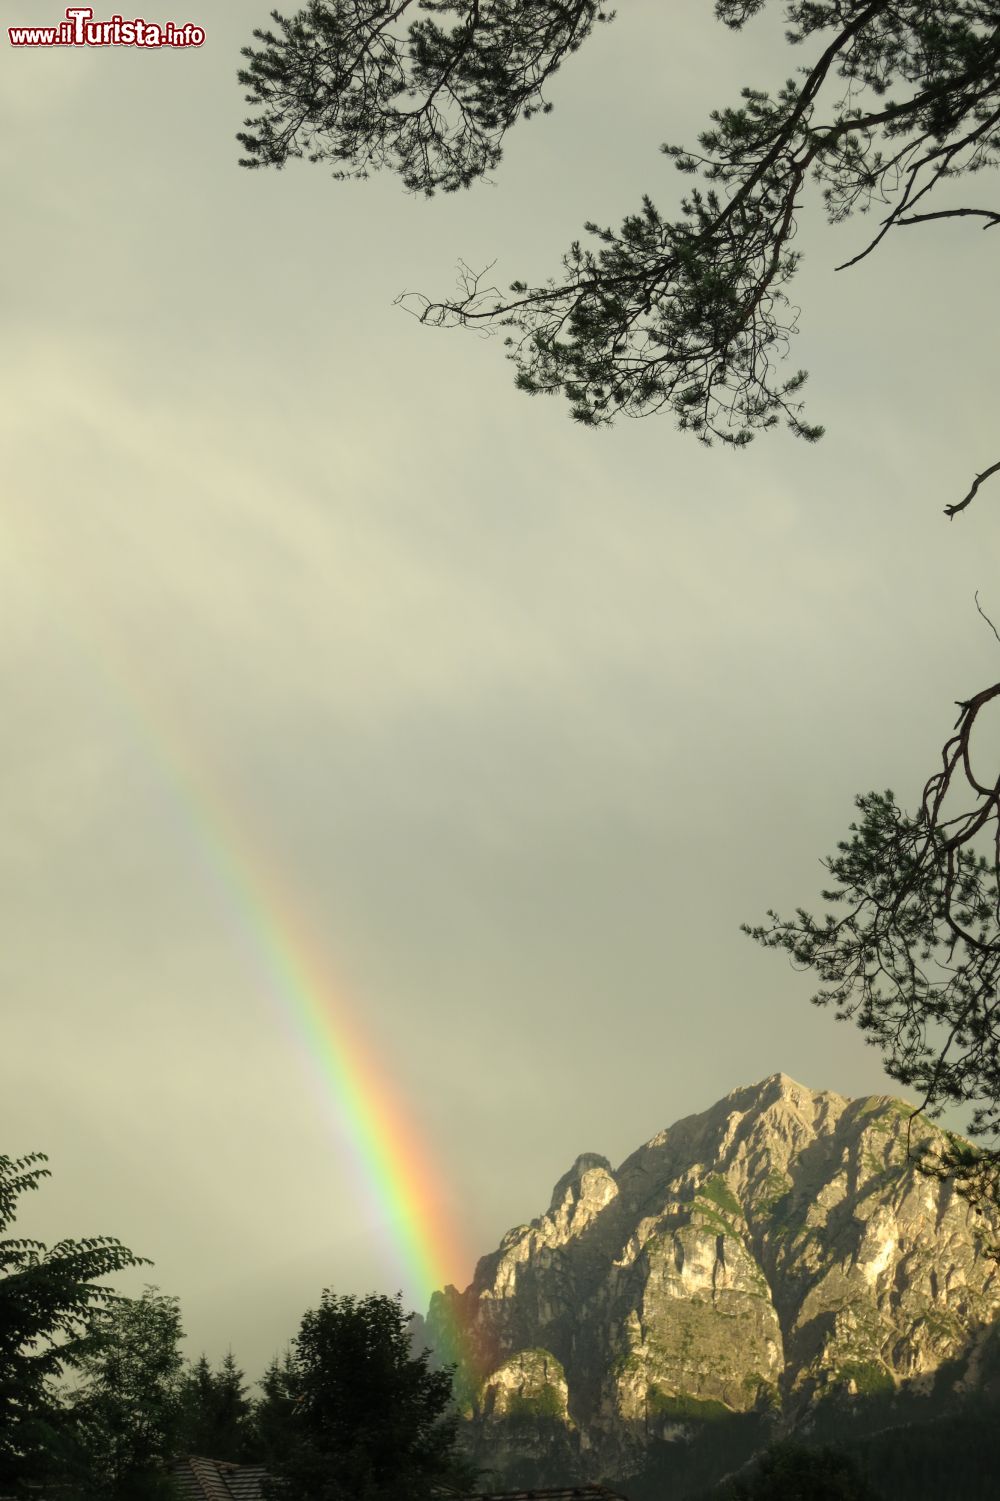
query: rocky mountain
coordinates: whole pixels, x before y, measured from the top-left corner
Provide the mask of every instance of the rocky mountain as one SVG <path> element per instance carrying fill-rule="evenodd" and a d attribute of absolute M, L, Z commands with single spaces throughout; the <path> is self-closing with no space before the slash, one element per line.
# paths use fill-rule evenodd
<path fill-rule="evenodd" d="M 521 1482 L 629 1477 L 672 1444 L 675 1454 L 710 1433 L 717 1452 L 724 1432 L 741 1430 L 752 1447 L 852 1398 L 883 1402 L 975 1386 L 1000 1312 L 1000 1266 L 989 1254 L 989 1242 L 1000 1240 L 1000 1223 L 975 1215 L 949 1185 L 920 1172 L 914 1159 L 923 1147 L 933 1153 L 943 1136 L 902 1102 L 885 1097 L 849 1100 L 775 1074 L 664 1130 L 614 1169 L 605 1157 L 584 1153 L 556 1185 L 547 1212 L 507 1233 L 496 1251 L 480 1260 L 470 1287 L 435 1295 L 425 1328 L 428 1343 L 443 1348 L 456 1323 L 464 1335 L 458 1379 L 472 1450 L 503 1477 Z"/>

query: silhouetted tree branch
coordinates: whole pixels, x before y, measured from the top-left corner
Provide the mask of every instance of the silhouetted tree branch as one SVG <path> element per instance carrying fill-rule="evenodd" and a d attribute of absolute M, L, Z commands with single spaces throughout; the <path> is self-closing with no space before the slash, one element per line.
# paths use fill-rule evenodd
<path fill-rule="evenodd" d="M 779 375 L 798 321 L 784 290 L 797 268 L 796 215 L 808 181 L 818 183 L 831 223 L 882 205 L 889 210 L 873 240 L 844 266 L 864 260 L 894 227 L 963 214 L 998 220 L 993 209 L 917 209 L 938 184 L 995 164 L 1000 134 L 1000 36 L 995 5 L 984 0 L 787 0 L 790 44 L 821 43 L 814 61 L 774 93 L 745 87 L 739 106 L 714 111 L 695 152 L 674 144 L 662 147 L 680 171 L 702 180 L 680 204 L 680 218 L 665 217 L 647 196 L 617 231 L 586 222 L 590 243 L 572 242 L 559 275 L 544 283 L 512 282 L 507 295 L 462 265 L 457 297 L 445 301 L 407 293 L 400 299 L 425 325 L 503 329 L 519 388 L 531 394 L 563 392 L 576 419 L 591 426 L 668 409 L 697 438 L 742 445 L 783 419 L 795 434 L 813 442 L 823 430 L 802 418 L 803 371 Z M 599 22 L 614 18 L 599 0 L 396 0 L 315 0 L 290 20 L 274 13 L 277 31 L 257 31 L 240 78 L 259 112 L 242 135 L 246 166 L 281 165 L 292 155 L 345 164 L 335 175 L 364 175 L 370 166 L 395 169 L 413 192 L 467 186 L 497 165 L 505 130 L 542 108 L 542 85 Z M 715 0 L 716 17 L 734 31 L 763 9 L 767 0 Z M 398 30 L 408 11 L 449 17 L 450 30 L 423 16 Z"/>
<path fill-rule="evenodd" d="M 934 1117 L 949 1103 L 974 1103 L 969 1132 L 974 1137 L 1000 1137 L 1000 776 L 983 778 L 974 764 L 970 740 L 983 709 L 1000 698 L 1000 681 L 962 702 L 954 732 L 943 747 L 941 768 L 927 780 L 918 812 L 912 817 L 898 808 L 891 790 L 856 798 L 862 821 L 850 824 L 851 839 L 838 844 L 839 855 L 822 862 L 838 884 L 820 893 L 825 901 L 851 909 L 839 920 L 829 913 L 819 922 L 801 908 L 792 923 L 769 911 L 772 926 L 741 929 L 766 947 L 785 949 L 795 965 L 814 969 L 823 984 L 812 1000 L 819 1005 L 835 1004 L 838 1019 L 851 1019 L 882 1053 L 887 1074 L 923 1096 L 918 1112 Z M 1000 1201 L 1000 1145 L 973 1148 L 954 1136 L 943 1155 L 926 1163 L 932 1171 L 954 1179 L 971 1202 Z M 950 796 L 963 806 L 945 808 Z"/>
<path fill-rule="evenodd" d="M 974 482 L 966 496 L 959 502 L 945 508 L 944 514 L 951 519 L 954 515 L 963 510 L 971 503 L 983 481 L 1000 470 L 1000 461 L 997 461 L 975 477 Z"/>
<path fill-rule="evenodd" d="M 245 121 L 248 130 L 238 136 L 248 154 L 241 166 L 283 166 L 290 157 L 346 164 L 332 174 L 337 178 L 366 176 L 369 167 L 388 167 L 398 172 L 409 189 L 430 196 L 436 188 L 455 192 L 497 166 L 505 133 L 519 119 L 552 109 L 543 96 L 545 83 L 599 22 L 614 18 L 599 0 L 378 0 L 315 0 L 290 19 L 272 11 L 277 31 L 254 30 L 253 37 L 261 46 L 241 49 L 250 64 L 237 75 L 260 114 Z M 456 17 L 449 30 L 426 14 Z M 405 34 L 396 25 L 411 16 Z"/>
<path fill-rule="evenodd" d="M 667 410 L 700 440 L 742 445 L 781 422 L 810 442 L 823 431 L 803 418 L 803 372 L 781 373 L 799 317 L 785 293 L 800 259 L 793 248 L 800 206 L 811 183 L 817 186 L 831 224 L 874 210 L 882 216 L 874 234 L 839 270 L 865 261 L 896 228 L 961 216 L 1000 223 L 1000 209 L 944 205 L 934 192 L 1000 162 L 1000 13 L 992 0 L 784 0 L 789 44 L 813 49 L 806 66 L 774 92 L 745 87 L 738 104 L 715 110 L 694 151 L 674 144 L 662 148 L 680 172 L 697 180 L 672 218 L 646 198 L 617 230 L 586 222 L 587 242 L 573 241 L 557 275 L 544 282 L 513 281 L 505 293 L 462 263 L 456 296 L 439 302 L 411 292 L 398 299 L 425 324 L 502 331 L 520 390 L 565 395 L 575 420 L 593 426 Z M 978 1135 L 1000 1128 L 1000 1072 L 997 1026 L 999 831 L 989 861 L 974 846 L 997 820 L 999 782 L 973 777 L 969 737 L 980 713 L 1000 692 L 996 684 L 968 699 L 916 817 L 901 812 L 890 791 L 857 799 L 862 819 L 828 867 L 841 885 L 825 898 L 852 903 L 848 917 L 819 924 L 800 910 L 798 923 L 746 931 L 815 968 L 828 988 L 815 998 L 856 1021 L 884 1053 L 891 1076 L 921 1089 L 928 1112 L 952 1100 L 984 1100 L 972 1123 Z M 543 108 L 542 85 L 609 11 L 584 0 L 324 0 L 256 35 L 241 77 L 259 111 L 242 137 L 248 166 L 277 165 L 302 154 L 343 165 L 335 175 L 363 175 L 370 166 L 395 169 L 412 192 L 466 186 L 498 164 L 504 131 Z M 735 31 L 763 9 L 768 0 L 715 0 L 718 19 Z M 966 1178 L 1000 1186 L 1000 1158 L 983 1155 L 950 1164 Z M 964 498 L 944 509 L 949 518 L 967 509 L 1000 460 L 980 470 Z M 963 784 L 972 808 L 946 818 L 944 798 Z M 396 29 L 407 11 L 414 15 L 404 36 Z"/>

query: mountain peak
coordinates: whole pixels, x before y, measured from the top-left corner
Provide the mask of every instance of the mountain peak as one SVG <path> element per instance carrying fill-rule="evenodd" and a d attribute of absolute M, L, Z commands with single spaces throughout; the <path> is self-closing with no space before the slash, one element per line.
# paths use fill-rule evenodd
<path fill-rule="evenodd" d="M 554 1214 L 565 1201 L 569 1190 L 574 1199 L 578 1198 L 586 1176 L 595 1172 L 614 1183 L 614 1174 L 609 1159 L 598 1153 L 586 1152 L 578 1155 L 572 1166 L 556 1183 L 550 1200 L 549 1213 Z"/>
<path fill-rule="evenodd" d="M 737 1088 L 725 1097 L 725 1102 L 740 1097 L 758 1098 L 761 1102 L 769 1102 L 778 1098 L 785 1099 L 796 1105 L 806 1104 L 824 1096 L 840 1099 L 845 1098 L 828 1091 L 814 1091 L 783 1072 L 778 1071 L 755 1083 Z"/>
<path fill-rule="evenodd" d="M 760 1082 L 756 1087 L 762 1090 L 769 1087 L 777 1087 L 782 1093 L 797 1092 L 813 1093 L 804 1086 L 783 1072 L 778 1071 Z"/>
<path fill-rule="evenodd" d="M 921 1174 L 914 1159 L 922 1143 L 942 1134 L 901 1102 L 881 1095 L 853 1101 L 827 1090 L 813 1091 L 781 1071 L 729 1093 L 708 1110 L 678 1121 L 631 1154 L 616 1171 L 600 1153 L 582 1153 L 556 1185 L 548 1212 L 505 1235 L 498 1251 L 482 1259 L 461 1301 L 469 1335 L 468 1412 L 486 1435 L 505 1415 L 548 1414 L 562 1438 L 545 1428 L 546 1455 L 565 1439 L 565 1459 L 591 1478 L 641 1464 L 639 1450 L 728 1414 L 778 1414 L 788 1427 L 807 1420 L 816 1398 L 828 1394 L 899 1390 L 951 1365 L 950 1382 L 1000 1313 L 1000 1272 L 988 1254 L 987 1241 L 1000 1239 L 1000 1213 L 991 1211 L 982 1223 L 951 1185 Z"/>

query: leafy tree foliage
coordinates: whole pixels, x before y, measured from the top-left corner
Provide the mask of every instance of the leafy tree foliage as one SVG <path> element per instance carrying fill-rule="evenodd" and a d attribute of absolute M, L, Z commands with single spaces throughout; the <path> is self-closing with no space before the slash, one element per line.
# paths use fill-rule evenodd
<path fill-rule="evenodd" d="M 755 1466 L 750 1478 L 730 1482 L 719 1493 L 723 1501 L 806 1501 L 879 1501 L 879 1495 L 870 1485 L 853 1459 L 833 1449 L 811 1449 L 791 1444 L 779 1444 L 768 1449 Z"/>
<path fill-rule="evenodd" d="M 252 1404 L 247 1395 L 244 1373 L 237 1367 L 232 1352 L 227 1352 L 218 1372 L 213 1372 L 204 1354 L 185 1374 L 181 1383 L 181 1418 L 179 1449 L 182 1453 L 200 1455 L 236 1463 L 246 1462 L 255 1457 L 251 1424 Z"/>
<path fill-rule="evenodd" d="M 273 1427 L 274 1454 L 269 1462 L 276 1481 L 275 1495 L 292 1494 L 304 1501 L 394 1501 L 405 1494 L 409 1501 L 427 1501 L 437 1484 L 471 1481 L 472 1475 L 456 1455 L 457 1418 L 452 1409 L 451 1370 L 430 1371 L 427 1352 L 412 1357 L 407 1322 L 400 1299 L 377 1295 L 359 1299 L 323 1291 L 319 1310 L 306 1312 L 283 1368 L 273 1363 L 265 1380 L 265 1398 L 273 1418 L 285 1405 L 286 1426 L 283 1434 Z"/>
<path fill-rule="evenodd" d="M 902 1496 L 908 1501 L 941 1501 L 945 1497 L 960 1497 L 964 1501 L 995 1501 L 997 1475 L 1000 1471 L 1000 1424 L 995 1403 L 970 1402 L 967 1397 L 962 1410 L 933 1422 L 908 1424 L 884 1430 L 852 1445 L 851 1451 L 864 1471 L 887 1497 Z"/>
<path fill-rule="evenodd" d="M 51 1385 L 67 1365 L 75 1365 L 92 1346 L 94 1313 L 118 1307 L 127 1301 L 95 1280 L 128 1267 L 152 1263 L 134 1254 L 113 1237 L 97 1237 L 76 1241 L 64 1239 L 50 1249 L 37 1240 L 13 1237 L 0 1239 L 0 1494 L 21 1495 L 29 1486 L 51 1479 L 71 1449 L 61 1406 Z M 40 1178 L 50 1176 L 49 1169 L 34 1165 L 49 1160 L 41 1151 L 16 1159 L 0 1155 L 0 1235 L 14 1222 L 18 1197 L 24 1191 L 37 1189 Z"/>
<path fill-rule="evenodd" d="M 93 1315 L 91 1348 L 77 1357 L 76 1366 L 81 1378 L 78 1390 L 69 1397 L 69 1411 L 86 1464 L 88 1483 L 82 1488 L 84 1495 L 105 1501 L 151 1501 L 172 1494 L 165 1472 L 177 1453 L 182 1426 L 182 1358 L 179 1348 L 182 1333 L 179 1300 L 148 1286 L 140 1298 L 122 1301 Z"/>

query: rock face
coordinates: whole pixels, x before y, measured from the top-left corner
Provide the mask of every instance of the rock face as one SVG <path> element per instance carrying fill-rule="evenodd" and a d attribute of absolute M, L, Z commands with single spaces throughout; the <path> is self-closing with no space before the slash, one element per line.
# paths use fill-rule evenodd
<path fill-rule="evenodd" d="M 1000 1225 L 975 1215 L 949 1185 L 921 1174 L 912 1159 L 922 1143 L 940 1142 L 941 1132 L 910 1115 L 913 1108 L 885 1097 L 851 1100 L 807 1089 L 779 1073 L 661 1132 L 615 1170 L 603 1156 L 583 1154 L 556 1186 L 546 1214 L 506 1234 L 498 1250 L 480 1261 L 470 1288 L 435 1295 L 426 1327 L 429 1339 L 456 1320 L 467 1331 L 462 1382 L 473 1447 L 504 1473 L 516 1474 L 515 1456 L 545 1450 L 584 1479 L 637 1470 L 650 1444 L 689 1437 L 691 1430 L 730 1415 L 756 1413 L 792 1427 L 830 1393 L 871 1395 L 931 1383 L 944 1362 L 965 1359 L 974 1373 L 976 1346 L 1000 1311 L 1000 1267 L 987 1253 L 988 1241 L 1000 1239 Z"/>

